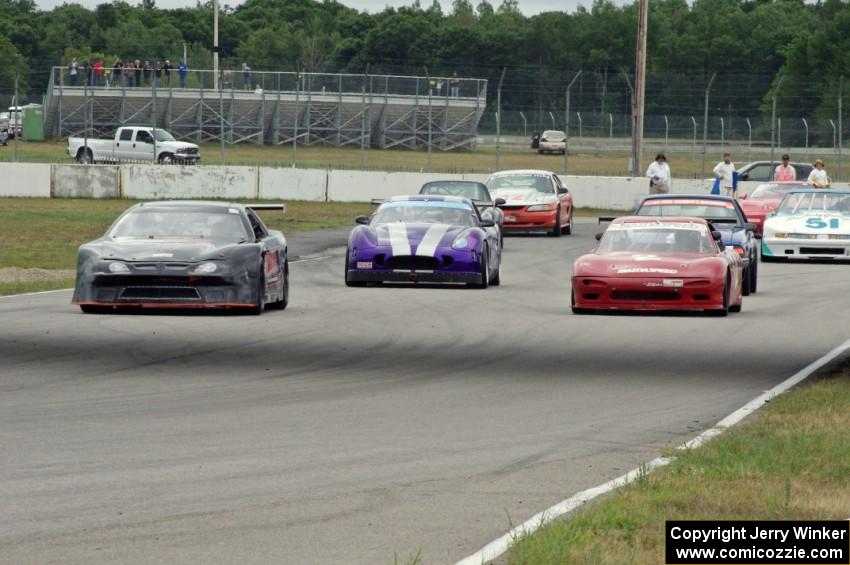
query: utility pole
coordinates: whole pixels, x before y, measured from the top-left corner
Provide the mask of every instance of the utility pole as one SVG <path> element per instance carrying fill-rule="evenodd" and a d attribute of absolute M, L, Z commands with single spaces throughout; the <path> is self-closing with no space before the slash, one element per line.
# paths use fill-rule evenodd
<path fill-rule="evenodd" d="M 427 66 L 424 67 L 426 77 L 426 81 L 428 92 L 428 112 L 427 116 L 428 121 L 427 138 L 427 171 L 431 173 L 432 167 L 432 91 L 429 72 Z"/>
<path fill-rule="evenodd" d="M 501 133 L 501 94 L 503 81 L 506 71 L 506 67 L 503 67 L 497 89 L 497 118 L 496 125 L 497 129 L 496 136 L 496 171 L 500 170 L 500 155 Z"/>
<path fill-rule="evenodd" d="M 784 79 L 784 75 L 780 76 L 779 80 L 773 92 L 772 97 L 771 133 L 771 151 L 770 153 L 771 169 L 775 158 L 774 151 L 776 143 L 776 95 Z M 771 179 L 773 178 L 771 171 Z"/>
<path fill-rule="evenodd" d="M 15 119 L 14 126 L 12 126 L 14 134 L 14 161 L 17 162 L 19 157 L 18 150 L 18 140 L 23 131 L 22 124 L 22 112 L 18 110 L 21 106 L 18 96 L 19 82 L 19 72 L 16 68 L 15 79 L 13 111 L 10 115 L 14 115 Z M 840 123 L 840 112 L 839 114 L 839 125 Z"/>
<path fill-rule="evenodd" d="M 648 0 L 639 0 L 639 13 L 637 39 L 636 54 L 635 97 L 633 143 L 633 162 L 632 175 L 636 177 L 640 175 L 640 159 L 642 148 L 644 125 L 646 54 L 648 7 Z"/>
<path fill-rule="evenodd" d="M 219 16 L 219 7 L 218 0 L 213 0 L 213 89 L 219 89 L 219 28 L 218 22 Z"/>
<path fill-rule="evenodd" d="M 844 75 L 841 75 L 839 81 L 838 104 L 838 178 L 840 178 L 842 174 L 842 147 L 843 143 L 842 126 L 842 105 L 843 91 Z"/>
<path fill-rule="evenodd" d="M 360 160 L 360 169 L 362 172 L 365 168 L 365 150 L 367 126 L 366 117 L 367 112 L 366 99 L 366 86 L 369 81 L 369 63 L 367 63 L 364 75 L 363 76 L 362 95 L 361 114 L 361 127 Z"/>
<path fill-rule="evenodd" d="M 574 76 L 568 85 L 565 92 L 565 138 L 564 161 L 564 174 L 568 175 L 568 156 L 569 150 L 568 146 L 569 138 L 570 112 L 570 92 L 573 85 L 577 79 L 581 76 L 582 72 L 580 69 Z"/>
<path fill-rule="evenodd" d="M 630 104 L 632 114 L 631 117 L 631 127 L 632 125 L 631 139 L 632 143 L 630 161 L 630 173 L 635 177 L 639 175 L 640 171 L 639 163 L 635 164 L 635 153 L 636 149 L 635 144 L 635 129 L 636 119 L 635 115 L 636 113 L 635 92 L 628 74 L 624 68 L 622 71 L 624 77 L 630 90 L 631 97 Z"/>
<path fill-rule="evenodd" d="M 701 172 L 701 178 L 705 178 L 705 171 L 706 157 L 707 143 L 708 113 L 710 89 L 716 77 L 717 72 L 714 72 L 711 77 L 705 91 L 704 120 L 704 128 L 702 157 Z"/>

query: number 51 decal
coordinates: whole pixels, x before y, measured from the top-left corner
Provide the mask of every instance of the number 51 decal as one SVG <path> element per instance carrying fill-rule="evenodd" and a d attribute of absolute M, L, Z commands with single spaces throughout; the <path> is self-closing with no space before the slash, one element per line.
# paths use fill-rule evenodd
<path fill-rule="evenodd" d="M 821 229 L 829 227 L 831 229 L 839 229 L 839 218 L 831 218 L 828 223 L 822 219 L 816 218 L 809 218 L 806 223 L 806 227 L 816 229 Z"/>

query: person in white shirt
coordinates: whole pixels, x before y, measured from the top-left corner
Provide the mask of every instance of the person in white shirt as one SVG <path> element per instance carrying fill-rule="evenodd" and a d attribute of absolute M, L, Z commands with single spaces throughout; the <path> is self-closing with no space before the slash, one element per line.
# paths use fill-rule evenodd
<path fill-rule="evenodd" d="M 663 153 L 659 153 L 654 161 L 648 168 L 645 176 L 650 179 L 650 194 L 669 193 L 670 189 L 671 175 L 670 169 L 667 163 L 666 157 Z"/>
<path fill-rule="evenodd" d="M 810 173 L 806 182 L 817 188 L 829 188 L 830 186 L 829 178 L 824 168 L 824 164 L 822 160 L 818 159 L 814 162 L 814 168 Z"/>
<path fill-rule="evenodd" d="M 734 196 L 734 190 L 733 175 L 735 171 L 735 167 L 731 157 L 731 153 L 723 153 L 723 161 L 720 162 L 714 167 L 713 172 L 716 178 L 720 180 L 720 186 L 726 196 Z"/>

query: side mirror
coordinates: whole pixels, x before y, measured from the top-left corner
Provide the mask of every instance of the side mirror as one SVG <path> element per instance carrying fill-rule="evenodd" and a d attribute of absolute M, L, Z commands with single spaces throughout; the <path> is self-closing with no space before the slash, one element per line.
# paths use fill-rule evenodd
<path fill-rule="evenodd" d="M 483 228 L 491 227 L 495 227 L 495 223 L 493 219 L 486 219 L 482 218 L 479 223 L 479 226 Z"/>
<path fill-rule="evenodd" d="M 496 207 L 500 207 L 506 204 L 506 200 L 502 198 L 496 198 L 494 202 L 494 206 Z"/>
<path fill-rule="evenodd" d="M 715 241 L 721 241 L 722 237 L 721 233 L 718 231 L 712 231 L 712 236 Z"/>
<path fill-rule="evenodd" d="M 757 228 L 756 224 L 750 223 L 749 222 L 742 225 L 748 231 L 755 232 Z"/>
<path fill-rule="evenodd" d="M 749 173 L 744 173 L 739 176 L 739 180 L 741 181 L 745 181 L 749 179 Z"/>
<path fill-rule="evenodd" d="M 355 217 L 355 223 L 364 225 L 368 225 L 370 222 L 369 216 L 362 215 L 360 216 Z"/>
<path fill-rule="evenodd" d="M 595 235 L 595 239 L 598 241 L 600 241 L 602 238 L 604 234 L 604 232 L 600 232 Z"/>
<path fill-rule="evenodd" d="M 567 194 L 568 192 L 567 188 L 561 187 L 559 188 L 558 189 L 558 194 Z"/>

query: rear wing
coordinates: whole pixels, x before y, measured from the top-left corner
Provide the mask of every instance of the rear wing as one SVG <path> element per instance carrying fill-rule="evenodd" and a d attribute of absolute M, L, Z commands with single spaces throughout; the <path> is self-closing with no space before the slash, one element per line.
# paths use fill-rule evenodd
<path fill-rule="evenodd" d="M 246 204 L 245 207 L 256 211 L 265 210 L 279 210 L 285 213 L 287 208 L 285 203 L 278 203 L 276 204 Z"/>
<path fill-rule="evenodd" d="M 621 217 L 619 216 L 599 216 L 598 219 L 598 224 L 600 224 L 604 222 L 610 222 L 614 221 L 617 217 Z"/>
<path fill-rule="evenodd" d="M 375 198 L 376 199 L 371 199 L 370 203 L 375 206 L 381 205 L 382 204 L 387 201 L 385 199 Z"/>

